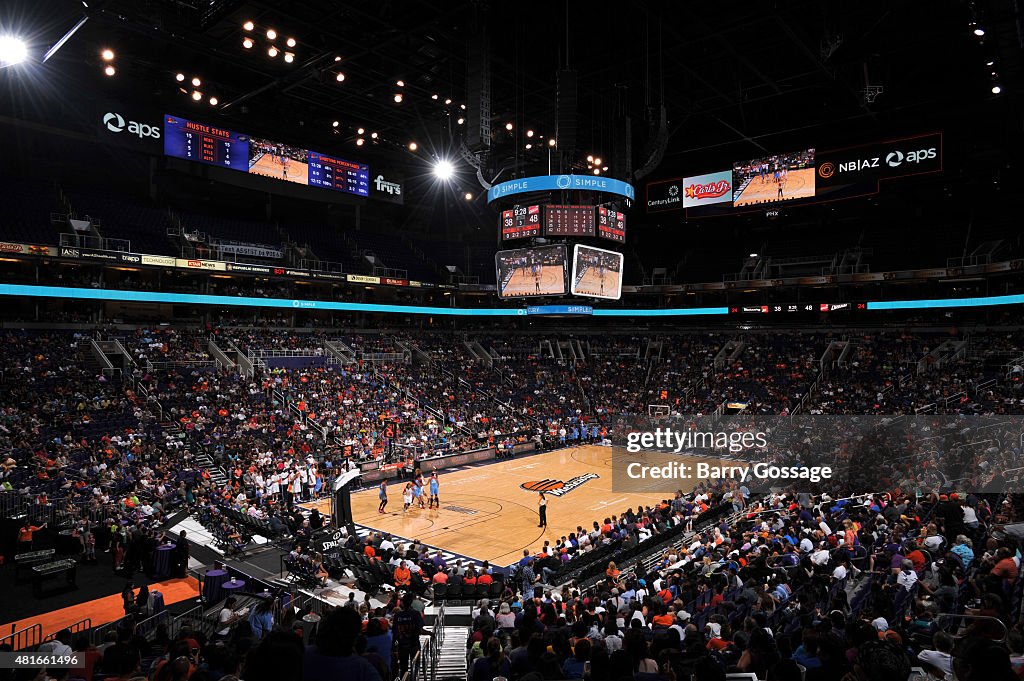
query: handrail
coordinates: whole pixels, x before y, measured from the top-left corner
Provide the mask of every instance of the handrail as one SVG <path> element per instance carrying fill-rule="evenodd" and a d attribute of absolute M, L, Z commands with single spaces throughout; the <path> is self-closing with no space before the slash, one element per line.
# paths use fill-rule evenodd
<path fill-rule="evenodd" d="M 14 631 L 14 625 L 12 625 L 12 633 L 7 636 L 0 639 L 0 646 L 10 645 L 13 651 L 17 651 L 36 646 L 43 641 L 41 625 L 37 623 L 20 630 Z"/>
<path fill-rule="evenodd" d="M 936 619 L 936 624 L 940 630 L 944 630 L 941 621 L 950 619 L 968 621 L 980 621 L 993 622 L 999 625 L 1002 632 L 1002 637 L 994 640 L 998 642 L 1005 642 L 1008 632 L 1008 630 L 1004 622 L 995 617 L 988 616 L 946 613 L 940 613 Z"/>
<path fill-rule="evenodd" d="M 60 631 L 65 629 L 69 630 L 73 635 L 84 631 L 89 631 L 92 627 L 91 618 L 85 618 L 67 627 L 62 627 Z M 59 632 L 57 631 L 46 636 L 43 640 L 44 642 L 54 640 Z M 66 644 L 70 645 L 71 641 L 67 641 Z"/>

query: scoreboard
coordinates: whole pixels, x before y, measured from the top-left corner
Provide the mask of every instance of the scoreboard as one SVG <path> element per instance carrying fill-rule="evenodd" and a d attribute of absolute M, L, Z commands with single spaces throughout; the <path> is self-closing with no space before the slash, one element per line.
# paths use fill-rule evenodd
<path fill-rule="evenodd" d="M 369 195 L 369 165 L 356 163 L 325 155 L 318 152 L 309 151 L 308 164 L 308 185 L 316 186 L 358 195 L 365 197 Z"/>
<path fill-rule="evenodd" d="M 190 121 L 176 116 L 165 115 L 164 150 L 166 155 L 207 164 L 248 172 L 249 154 L 249 137 L 245 135 L 211 125 Z"/>
<path fill-rule="evenodd" d="M 502 211 L 501 226 L 503 240 L 540 236 L 540 225 L 541 211 L 539 205 L 523 206 L 515 205 L 513 209 Z"/>
<path fill-rule="evenodd" d="M 626 222 L 625 214 L 621 212 L 606 208 L 602 206 L 597 208 L 597 228 L 598 236 L 615 241 L 625 242 Z"/>
<path fill-rule="evenodd" d="M 567 205 L 546 205 L 545 210 L 545 236 L 595 236 L 595 211 L 593 206 Z"/>

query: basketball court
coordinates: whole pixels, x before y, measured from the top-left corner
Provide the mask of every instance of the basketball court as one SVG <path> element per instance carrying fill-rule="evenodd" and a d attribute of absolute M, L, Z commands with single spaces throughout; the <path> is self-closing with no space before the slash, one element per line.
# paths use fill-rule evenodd
<path fill-rule="evenodd" d="M 602 277 L 597 268 L 590 266 L 580 279 L 579 283 L 575 286 L 574 293 L 615 298 L 619 295 L 620 279 L 620 273 L 606 268 L 603 274 L 603 288 L 602 284 Z"/>
<path fill-rule="evenodd" d="M 502 296 L 519 296 L 565 294 L 565 270 L 563 266 L 549 265 L 543 265 L 540 275 L 540 292 L 538 293 L 536 286 L 536 279 L 529 269 L 517 268 L 502 292 Z"/>
<path fill-rule="evenodd" d="M 281 164 L 281 157 L 263 153 L 250 166 L 251 173 L 272 177 L 302 184 L 307 184 L 308 164 L 285 157 L 287 164 Z M 287 166 L 287 178 L 283 173 Z"/>
<path fill-rule="evenodd" d="M 351 496 L 353 516 L 357 524 L 442 549 L 446 551 L 503 567 L 521 559 L 523 549 L 538 551 L 546 538 L 552 543 L 581 526 L 590 531 L 593 521 L 620 514 L 630 508 L 655 504 L 673 495 L 666 492 L 616 493 L 612 489 L 612 448 L 593 445 L 566 449 L 439 473 L 441 509 L 402 509 L 402 491 L 406 481 L 394 481 L 388 488 L 389 501 L 385 514 L 378 513 L 379 500 L 376 486 Z M 538 528 L 538 490 L 546 491 L 548 529 Z M 325 515 L 330 512 L 330 500 L 322 500 L 316 504 Z M 630 455 L 644 462 L 644 453 Z M 684 493 L 693 488 L 682 485 Z"/>
<path fill-rule="evenodd" d="M 778 197 L 778 188 L 774 178 L 769 175 L 767 181 L 762 182 L 760 176 L 755 176 L 742 191 L 733 203 L 736 207 L 811 197 L 815 196 L 815 171 L 813 167 L 797 170 L 789 170 L 787 178 L 783 185 L 783 197 Z"/>

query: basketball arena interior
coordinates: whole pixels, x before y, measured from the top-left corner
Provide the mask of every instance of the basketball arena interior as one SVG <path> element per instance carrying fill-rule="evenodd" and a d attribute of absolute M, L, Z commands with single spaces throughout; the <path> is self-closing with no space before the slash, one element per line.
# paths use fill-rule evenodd
<path fill-rule="evenodd" d="M 1022 198 L 1024 10 L 1018 0 L 554 3 L 301 0 L 3 0 L 0 16 L 0 681 L 908 681 L 1010 681 L 1024 677 L 1024 202 Z"/>

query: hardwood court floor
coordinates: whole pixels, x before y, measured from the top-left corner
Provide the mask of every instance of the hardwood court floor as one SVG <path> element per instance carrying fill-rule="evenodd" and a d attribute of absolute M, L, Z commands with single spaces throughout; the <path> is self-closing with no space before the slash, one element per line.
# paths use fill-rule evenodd
<path fill-rule="evenodd" d="M 263 154 L 250 168 L 251 173 L 302 184 L 307 184 L 308 164 L 293 160 L 289 160 L 287 171 L 287 178 L 284 174 L 284 167 L 280 162 L 276 161 L 268 154 Z"/>
<path fill-rule="evenodd" d="M 759 177 L 755 177 L 735 200 L 733 205 L 737 207 L 811 197 L 815 196 L 815 168 L 805 168 L 805 169 L 789 171 L 787 179 L 783 187 L 783 197 L 778 197 L 777 185 L 770 176 L 768 182 L 762 183 Z"/>
<path fill-rule="evenodd" d="M 509 281 L 507 285 L 503 290 L 502 295 L 509 296 L 552 295 L 565 293 L 565 268 L 561 266 L 549 265 L 543 265 L 539 278 L 540 291 L 538 294 L 536 285 L 539 279 L 526 272 L 522 268 L 518 268 Z"/>
<path fill-rule="evenodd" d="M 351 495 L 354 520 L 359 524 L 479 560 L 487 560 L 500 567 L 520 559 L 523 549 L 538 550 L 545 539 L 555 540 L 572 532 L 580 525 L 589 530 L 593 522 L 638 506 L 653 504 L 671 496 L 668 492 L 618 493 L 612 491 L 612 447 L 584 446 L 503 461 L 452 472 L 439 472 L 441 510 L 412 508 L 407 512 L 402 512 L 402 491 L 405 482 L 396 482 L 388 487 L 389 504 L 384 515 L 378 513 L 378 491 L 374 488 Z M 586 474 L 597 474 L 597 478 L 589 479 L 560 497 L 548 493 L 548 529 L 538 528 L 537 492 L 521 488 L 522 484 L 543 483 L 550 487 Z M 329 513 L 329 503 L 320 510 Z"/>
<path fill-rule="evenodd" d="M 620 286 L 620 273 L 606 269 L 602 278 L 595 267 L 589 267 L 585 273 L 580 277 L 580 281 L 575 286 L 574 293 L 609 298 L 618 298 Z"/>

